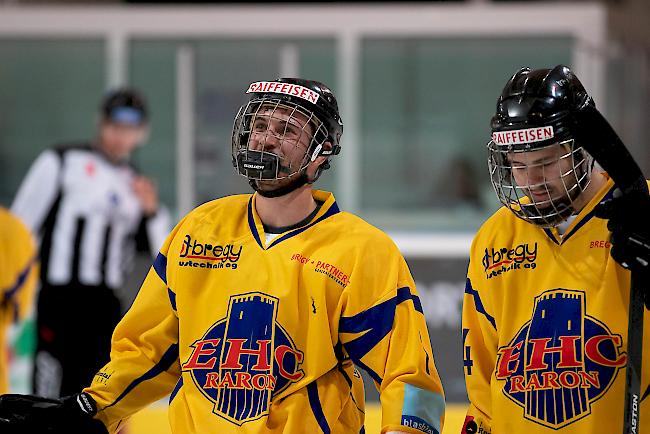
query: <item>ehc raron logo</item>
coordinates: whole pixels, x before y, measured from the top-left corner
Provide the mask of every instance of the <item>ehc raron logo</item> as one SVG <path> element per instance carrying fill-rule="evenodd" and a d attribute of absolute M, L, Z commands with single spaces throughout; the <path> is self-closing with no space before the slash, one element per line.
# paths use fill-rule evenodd
<path fill-rule="evenodd" d="M 525 243 L 511 248 L 504 247 L 496 249 L 492 248 L 486 248 L 482 261 L 485 273 L 488 279 L 502 274 L 512 270 L 529 269 L 535 269 L 537 256 L 537 242 L 532 245 Z"/>
<path fill-rule="evenodd" d="M 213 413 L 239 426 L 268 414 L 273 397 L 305 376 L 301 367 L 304 355 L 296 346 L 291 337 L 276 319 L 280 302 L 278 298 L 258 292 L 244 294 L 231 296 L 226 317 L 219 320 L 208 329 L 204 336 L 192 344 L 192 353 L 182 365 L 183 372 L 189 372 L 196 386 L 213 405 Z"/>
<path fill-rule="evenodd" d="M 190 235 L 186 235 L 181 247 L 180 258 L 188 259 L 179 261 L 179 266 L 200 268 L 217 269 L 229 268 L 236 269 L 238 265 L 237 263 L 240 259 L 243 246 L 236 247 L 233 243 L 224 245 L 204 243 L 192 239 Z"/>
<path fill-rule="evenodd" d="M 499 348 L 495 376 L 497 380 L 503 381 L 503 393 L 523 410 L 525 418 L 541 425 L 554 429 L 562 428 L 590 414 L 593 403 L 607 393 L 620 368 L 626 366 L 627 354 L 621 351 L 623 344 L 621 336 L 612 333 L 605 324 L 586 313 L 586 294 L 582 291 L 562 289 L 554 289 L 545 292 L 536 297 L 531 320 L 524 324 L 513 339 L 505 346 Z"/>

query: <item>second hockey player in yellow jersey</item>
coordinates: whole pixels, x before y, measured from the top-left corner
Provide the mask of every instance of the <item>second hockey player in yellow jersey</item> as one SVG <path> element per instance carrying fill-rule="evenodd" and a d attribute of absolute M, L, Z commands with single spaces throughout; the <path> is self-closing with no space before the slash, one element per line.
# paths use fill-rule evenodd
<path fill-rule="evenodd" d="M 576 133 L 571 111 L 592 103 L 581 84 L 568 68 L 559 66 L 551 70 L 521 70 L 508 82 L 497 104 L 497 113 L 492 121 L 493 137 L 489 145 L 491 178 L 498 196 L 504 205 L 480 229 L 473 242 L 465 294 L 463 316 L 464 367 L 470 406 L 463 430 L 463 434 L 494 433 L 621 433 L 623 424 L 630 273 L 612 258 L 607 221 L 594 216 L 594 210 L 600 202 L 613 196 L 614 183 L 593 164 L 593 160 L 575 139 Z M 650 429 L 649 364 L 645 362 L 641 381 L 643 399 L 639 404 L 641 433 Z M 650 345 L 644 345 L 644 361 L 650 360 Z M 650 336 L 650 322 L 646 314 L 645 333 Z"/>

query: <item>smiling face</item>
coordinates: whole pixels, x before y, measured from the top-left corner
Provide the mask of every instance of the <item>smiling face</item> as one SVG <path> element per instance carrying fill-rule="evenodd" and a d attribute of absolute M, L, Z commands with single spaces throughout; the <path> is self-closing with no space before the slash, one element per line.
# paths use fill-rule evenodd
<path fill-rule="evenodd" d="M 235 132 L 233 142 L 233 158 L 237 163 L 238 172 L 246 175 L 257 191 L 272 192 L 294 184 L 304 177 L 309 180 L 314 179 L 318 169 L 328 158 L 318 154 L 324 150 L 330 150 L 332 146 L 327 139 L 327 133 L 321 121 L 311 112 L 295 104 L 278 100 L 268 100 L 259 103 L 253 102 L 241 108 L 235 122 Z"/>
<path fill-rule="evenodd" d="M 282 106 L 265 105 L 260 108 L 251 121 L 250 136 L 248 148 L 252 150 L 271 153 L 278 156 L 279 162 L 278 179 L 293 176 L 305 167 L 309 160 L 307 153 L 310 148 L 314 132 L 313 119 L 295 109 Z"/>

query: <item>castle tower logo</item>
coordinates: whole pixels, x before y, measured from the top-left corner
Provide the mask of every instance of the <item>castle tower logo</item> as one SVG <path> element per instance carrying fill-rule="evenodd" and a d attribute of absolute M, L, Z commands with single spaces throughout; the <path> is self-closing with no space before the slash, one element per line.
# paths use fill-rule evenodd
<path fill-rule="evenodd" d="M 278 299 L 263 293 L 255 292 L 230 297 L 227 316 L 213 325 L 202 338 L 192 344 L 192 352 L 188 359 L 182 366 L 183 372 L 190 372 L 195 384 L 207 399 L 214 403 L 213 412 L 235 424 L 240 425 L 268 414 L 272 398 L 292 383 L 304 377 L 304 372 L 300 369 L 303 359 L 303 353 L 296 348 L 291 338 L 277 321 Z"/>
<path fill-rule="evenodd" d="M 590 414 L 592 404 L 606 393 L 613 382 L 620 368 L 625 367 L 627 356 L 621 349 L 623 344 L 621 336 L 612 334 L 604 323 L 586 313 L 586 294 L 582 291 L 556 289 L 545 292 L 536 298 L 532 318 L 519 331 L 507 346 L 499 348 L 496 370 L 496 380 L 504 380 L 503 393 L 523 409 L 525 418 L 553 429 L 558 429 L 570 424 Z"/>

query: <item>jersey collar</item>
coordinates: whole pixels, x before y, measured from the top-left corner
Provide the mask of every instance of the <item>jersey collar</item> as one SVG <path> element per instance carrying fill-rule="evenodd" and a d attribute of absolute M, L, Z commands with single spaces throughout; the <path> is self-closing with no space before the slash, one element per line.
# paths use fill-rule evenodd
<path fill-rule="evenodd" d="M 607 178 L 607 182 L 603 186 L 583 208 L 568 227 L 562 236 L 560 235 L 556 228 L 545 228 L 544 231 L 553 242 L 559 245 L 563 244 L 565 242 L 583 226 L 593 218 L 594 218 L 594 208 L 602 201 L 613 197 L 614 184 L 611 178 L 605 173 L 602 174 Z"/>
<path fill-rule="evenodd" d="M 299 234 L 320 222 L 340 212 L 333 194 L 329 192 L 317 190 L 312 190 L 312 195 L 314 199 L 323 203 L 319 211 L 315 214 L 311 220 L 307 222 L 302 226 L 288 231 L 275 238 L 267 245 L 265 239 L 263 225 L 259 216 L 256 211 L 255 204 L 257 193 L 253 194 L 248 203 L 247 216 L 248 214 L 248 224 L 254 238 L 257 243 L 263 250 L 267 250 L 276 245 L 286 240 Z"/>

